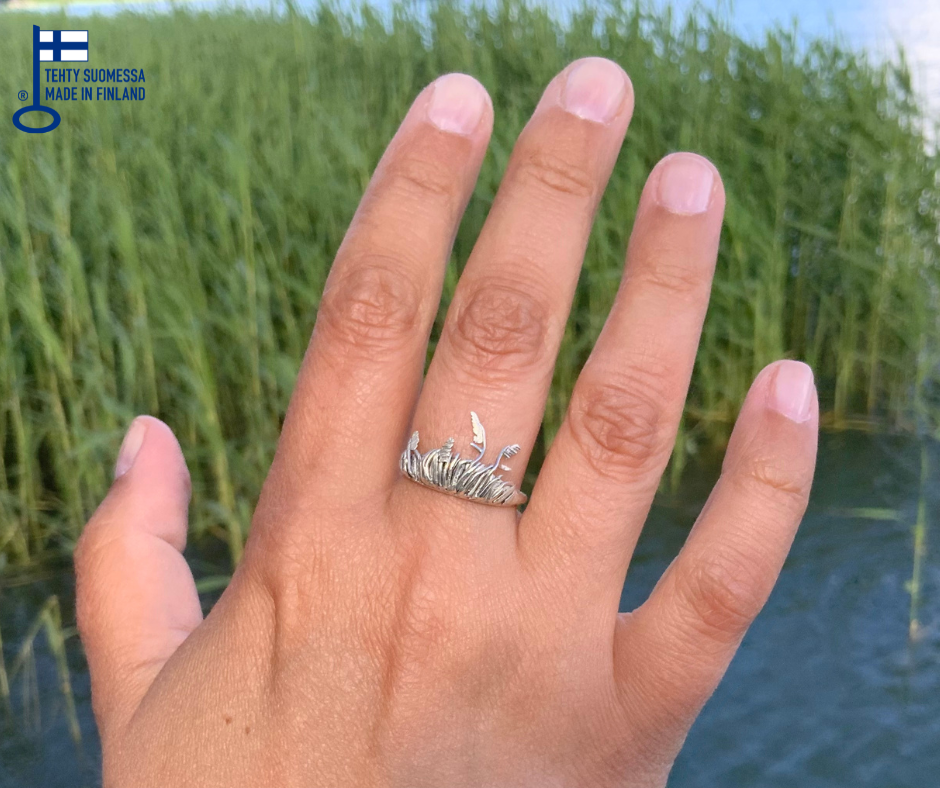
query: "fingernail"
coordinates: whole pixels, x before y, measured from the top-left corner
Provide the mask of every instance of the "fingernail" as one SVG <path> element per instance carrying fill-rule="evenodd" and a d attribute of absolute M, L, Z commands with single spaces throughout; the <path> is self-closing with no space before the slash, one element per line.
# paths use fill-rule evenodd
<path fill-rule="evenodd" d="M 772 386 L 770 406 L 793 422 L 802 423 L 810 419 L 815 391 L 813 372 L 808 365 L 795 361 L 779 362 Z"/>
<path fill-rule="evenodd" d="M 568 75 L 562 94 L 562 104 L 567 111 L 581 118 L 600 123 L 606 123 L 615 117 L 623 102 L 626 90 L 626 80 L 623 71 L 614 63 L 603 58 L 588 58 L 573 68 Z"/>
<path fill-rule="evenodd" d="M 693 215 L 704 212 L 709 206 L 714 180 L 714 171 L 705 160 L 695 154 L 679 153 L 668 157 L 663 163 L 659 181 L 658 195 L 660 204 L 675 214 Z"/>
<path fill-rule="evenodd" d="M 138 418 L 133 421 L 124 438 L 119 452 L 115 467 L 114 478 L 117 479 L 124 475 L 131 468 L 142 445 L 146 431 L 146 424 L 142 419 Z"/>
<path fill-rule="evenodd" d="M 445 132 L 469 135 L 478 127 L 488 101 L 487 93 L 476 80 L 466 74 L 454 73 L 442 76 L 433 83 L 433 90 L 427 112 L 429 120 L 438 128 Z"/>

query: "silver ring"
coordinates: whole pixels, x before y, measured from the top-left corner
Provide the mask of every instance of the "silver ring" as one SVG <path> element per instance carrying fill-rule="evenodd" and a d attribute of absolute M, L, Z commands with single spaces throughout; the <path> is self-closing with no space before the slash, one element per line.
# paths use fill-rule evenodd
<path fill-rule="evenodd" d="M 403 475 L 417 483 L 438 491 L 484 504 L 500 506 L 517 506 L 527 501 L 527 496 L 497 474 L 496 470 L 511 471 L 502 461 L 519 453 L 520 446 L 515 444 L 503 447 L 492 464 L 484 464 L 483 459 L 486 449 L 486 433 L 476 413 L 470 412 L 474 440 L 470 447 L 480 452 L 475 459 L 464 458 L 453 452 L 454 438 L 449 438 L 442 447 L 430 450 L 423 454 L 418 449 L 419 433 L 415 430 L 400 460 L 400 467 Z"/>

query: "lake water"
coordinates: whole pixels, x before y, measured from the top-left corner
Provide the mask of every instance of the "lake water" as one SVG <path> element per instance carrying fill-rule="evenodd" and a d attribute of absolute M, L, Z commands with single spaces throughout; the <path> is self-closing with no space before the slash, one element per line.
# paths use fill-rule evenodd
<path fill-rule="evenodd" d="M 906 588 L 913 566 L 912 526 L 917 516 L 922 456 L 921 445 L 910 439 L 845 434 L 824 436 L 812 503 L 776 590 L 743 644 L 723 683 L 693 728 L 670 781 L 671 788 L 738 788 L 922 788 L 937 784 L 940 771 L 940 552 L 930 546 L 940 538 L 931 530 L 922 575 L 919 638 L 909 640 L 910 596 Z M 17 676 L 12 685 L 13 715 L 0 724 L 0 787 L 78 788 L 98 784 L 100 755 L 89 702 L 89 681 L 77 637 L 68 638 L 67 650 L 81 731 L 81 743 L 71 740 L 54 661 L 42 635 L 35 646 L 35 674 Z M 621 609 L 632 609 L 643 600 L 682 543 L 718 472 L 716 462 L 690 467 L 681 494 L 660 496 L 644 533 L 623 594 Z M 0 590 L 0 623 L 7 666 L 11 665 L 20 640 L 44 600 L 53 592 L 61 598 L 65 623 L 74 621 L 72 578 L 61 570 L 38 583 Z M 940 487 L 928 484 L 928 526 L 940 522 Z M 926 447 L 933 479 L 940 465 L 940 444 Z M 199 575 L 220 571 L 210 556 L 196 561 Z"/>

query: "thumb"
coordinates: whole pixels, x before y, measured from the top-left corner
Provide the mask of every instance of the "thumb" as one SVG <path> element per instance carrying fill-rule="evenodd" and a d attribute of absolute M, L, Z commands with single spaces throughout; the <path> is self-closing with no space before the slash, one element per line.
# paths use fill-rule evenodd
<path fill-rule="evenodd" d="M 108 494 L 86 526 L 74 552 L 77 587 L 77 619 L 90 670 L 94 711 L 103 738 L 111 727 L 121 728 L 129 719 L 165 662 L 203 618 L 193 577 L 182 554 L 186 540 L 190 479 L 181 450 L 169 426 L 154 418 L 142 415 L 133 421 L 123 441 L 115 469 L 115 480 Z"/>

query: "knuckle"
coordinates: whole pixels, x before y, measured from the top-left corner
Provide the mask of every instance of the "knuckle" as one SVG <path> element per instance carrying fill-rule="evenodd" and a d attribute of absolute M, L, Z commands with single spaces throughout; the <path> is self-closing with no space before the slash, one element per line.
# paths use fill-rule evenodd
<path fill-rule="evenodd" d="M 318 629 L 339 612 L 345 612 L 340 576 L 335 559 L 331 557 L 318 545 L 305 544 L 303 537 L 295 537 L 292 544 L 284 540 L 271 541 L 268 546 L 273 547 L 262 557 L 260 549 L 251 556 L 251 561 L 244 561 L 245 569 L 243 573 L 251 590 L 268 604 L 272 621 L 277 623 L 272 644 L 283 655 L 295 654 L 298 649 L 309 648 L 310 632 Z"/>
<path fill-rule="evenodd" d="M 630 277 L 644 285 L 664 291 L 672 298 L 687 298 L 700 295 L 707 285 L 708 278 L 704 271 L 698 268 L 686 265 L 669 263 L 658 259 L 652 264 L 640 266 Z"/>
<path fill-rule="evenodd" d="M 422 201 L 428 198 L 438 199 L 443 198 L 450 200 L 456 196 L 458 185 L 453 173 L 433 158 L 413 152 L 406 151 L 392 160 L 389 164 L 385 176 L 385 187 L 394 194 L 408 198 L 415 198 Z"/>
<path fill-rule="evenodd" d="M 377 256 L 369 256 L 363 259 L 351 261 L 351 270 L 326 292 L 321 303 L 318 319 L 318 328 L 344 344 L 349 352 L 358 352 L 368 356 L 380 356 L 403 345 L 410 339 L 418 322 L 421 301 L 419 286 L 403 271 L 405 267 L 398 262 Z"/>
<path fill-rule="evenodd" d="M 733 476 L 738 486 L 742 487 L 744 492 L 762 498 L 773 498 L 776 506 L 785 505 L 801 511 L 805 507 L 808 497 L 811 480 L 806 474 L 794 470 L 783 460 L 764 455 L 760 455 L 746 460 L 743 468 L 738 469 Z"/>
<path fill-rule="evenodd" d="M 134 541 L 132 534 L 121 528 L 109 518 L 99 519 L 95 516 L 86 526 L 79 538 L 73 551 L 73 560 L 76 582 L 76 622 L 81 633 L 89 631 L 93 611 L 89 607 L 93 598 L 100 594 L 100 587 L 97 593 L 93 590 L 97 578 L 103 576 L 108 566 L 140 562 L 140 551 Z"/>
<path fill-rule="evenodd" d="M 530 179 L 536 183 L 547 188 L 551 193 L 580 198 L 591 198 L 595 192 L 595 182 L 585 163 L 565 158 L 556 151 L 536 146 L 525 154 L 520 169 L 523 179 Z"/>
<path fill-rule="evenodd" d="M 619 476 L 625 471 L 631 474 L 650 467 L 665 454 L 666 445 L 663 435 L 661 399 L 654 393 L 662 389 L 660 385 L 652 385 L 639 377 L 616 384 L 604 383 L 589 385 L 576 391 L 569 414 L 570 429 L 584 456 L 596 472 L 605 476 Z"/>
<path fill-rule="evenodd" d="M 491 283 L 476 288 L 460 307 L 450 333 L 450 340 L 459 355 L 475 370 L 517 369 L 534 364 L 545 353 L 545 339 L 548 328 L 550 310 L 547 300 L 509 285 Z"/>
<path fill-rule="evenodd" d="M 698 561 L 689 569 L 678 574 L 677 582 L 680 603 L 686 606 L 693 626 L 703 635 L 721 644 L 731 643 L 741 637 L 762 608 L 766 594 L 757 563 L 726 548 L 722 553 Z"/>
<path fill-rule="evenodd" d="M 332 584 L 333 579 L 332 568 L 320 555 L 301 564 L 299 557 L 290 554 L 276 556 L 278 573 L 268 567 L 276 562 L 270 561 L 257 571 L 256 585 L 269 596 L 278 626 L 276 645 L 285 653 L 305 642 L 305 634 L 315 623 L 321 623 L 327 611 L 332 611 L 330 595 L 336 591 Z"/>

